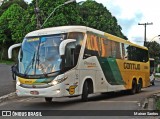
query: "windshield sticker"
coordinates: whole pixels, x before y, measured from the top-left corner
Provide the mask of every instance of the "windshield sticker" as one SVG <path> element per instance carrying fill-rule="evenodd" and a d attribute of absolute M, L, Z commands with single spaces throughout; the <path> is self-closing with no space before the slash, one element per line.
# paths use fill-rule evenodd
<path fill-rule="evenodd" d="M 41 40 L 41 42 L 46 42 L 46 38 L 44 37 L 42 37 Z"/>
<path fill-rule="evenodd" d="M 30 38 L 32 39 L 28 39 L 27 42 L 30 42 L 39 41 L 39 38 Z"/>

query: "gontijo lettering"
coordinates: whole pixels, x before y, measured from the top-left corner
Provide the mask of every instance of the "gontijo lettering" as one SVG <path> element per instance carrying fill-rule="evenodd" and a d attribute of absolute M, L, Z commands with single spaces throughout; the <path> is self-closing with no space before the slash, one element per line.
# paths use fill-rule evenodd
<path fill-rule="evenodd" d="M 140 70 L 140 64 L 130 63 L 128 63 L 124 62 L 124 69 L 139 70 Z"/>

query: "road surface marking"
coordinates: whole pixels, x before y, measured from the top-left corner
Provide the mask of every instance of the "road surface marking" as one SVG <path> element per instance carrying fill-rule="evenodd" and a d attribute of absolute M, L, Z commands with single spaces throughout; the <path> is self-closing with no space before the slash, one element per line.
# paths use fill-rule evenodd
<path fill-rule="evenodd" d="M 97 102 L 106 102 L 113 103 L 111 102 L 117 103 L 115 102 L 120 103 L 138 103 L 140 101 L 94 101 Z"/>

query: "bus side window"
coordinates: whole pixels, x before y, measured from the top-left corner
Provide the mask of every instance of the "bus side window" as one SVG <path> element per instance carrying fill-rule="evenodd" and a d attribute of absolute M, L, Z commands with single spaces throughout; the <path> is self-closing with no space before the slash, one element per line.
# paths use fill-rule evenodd
<path fill-rule="evenodd" d="M 74 62 L 74 57 L 75 47 L 75 43 L 70 43 L 66 45 L 65 56 L 65 67 L 73 67 L 75 63 Z"/>
<path fill-rule="evenodd" d="M 128 56 L 128 60 L 136 61 L 141 62 L 147 62 L 148 60 L 148 51 L 144 49 L 139 48 L 134 46 L 128 45 L 125 44 L 125 50 L 126 48 L 125 56 L 127 52 Z"/>
<path fill-rule="evenodd" d="M 98 37 L 93 34 L 88 34 L 85 48 L 84 53 L 84 54 L 83 58 L 85 59 L 92 56 L 98 56 L 99 57 L 101 53 L 100 54 L 101 49 L 100 51 L 99 41 Z"/>
<path fill-rule="evenodd" d="M 76 45 L 74 53 L 74 65 L 76 65 L 78 61 L 78 58 L 80 53 L 81 45 L 77 44 L 79 45 Z"/>
<path fill-rule="evenodd" d="M 129 45 L 125 44 L 124 45 L 124 59 L 127 60 L 128 60 L 129 55 L 128 55 L 130 51 L 129 49 Z"/>
<path fill-rule="evenodd" d="M 121 46 L 120 50 L 121 48 L 121 59 L 125 59 L 125 50 L 124 43 L 120 43 L 120 48 Z"/>
<path fill-rule="evenodd" d="M 110 40 L 108 40 L 107 49 L 106 47 L 107 52 L 107 56 L 105 57 L 112 57 L 112 41 Z"/>
<path fill-rule="evenodd" d="M 137 57 L 137 61 L 143 62 L 147 62 L 149 58 L 148 57 L 148 51 L 143 49 L 137 48 L 137 54 L 136 52 Z"/>
<path fill-rule="evenodd" d="M 83 58 L 85 59 L 92 56 L 99 56 L 99 55 L 98 51 L 91 50 L 85 49 L 84 53 L 84 57 Z"/>
<path fill-rule="evenodd" d="M 113 51 L 112 52 L 112 56 L 117 59 L 121 59 L 121 55 L 120 44 L 119 42 L 112 41 L 113 43 L 112 42 L 112 47 Z"/>

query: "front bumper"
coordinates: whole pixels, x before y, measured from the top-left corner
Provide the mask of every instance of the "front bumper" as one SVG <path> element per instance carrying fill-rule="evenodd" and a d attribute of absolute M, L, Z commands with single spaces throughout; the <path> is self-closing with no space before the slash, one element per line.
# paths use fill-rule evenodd
<path fill-rule="evenodd" d="M 18 85 L 16 85 L 16 92 L 18 96 L 25 96 L 40 97 L 60 97 L 64 96 L 64 90 L 60 89 L 60 85 L 59 87 L 58 85 L 45 88 L 25 88 Z"/>

